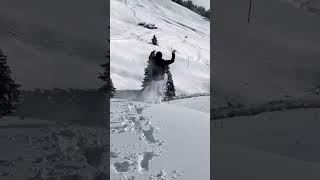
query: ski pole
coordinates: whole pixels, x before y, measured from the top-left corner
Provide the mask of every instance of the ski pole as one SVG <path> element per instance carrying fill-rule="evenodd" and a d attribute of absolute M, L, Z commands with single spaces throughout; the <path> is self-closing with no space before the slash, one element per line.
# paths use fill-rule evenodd
<path fill-rule="evenodd" d="M 249 4 L 248 15 L 248 22 L 250 25 L 251 16 L 252 2 L 252 0 L 249 0 Z"/>

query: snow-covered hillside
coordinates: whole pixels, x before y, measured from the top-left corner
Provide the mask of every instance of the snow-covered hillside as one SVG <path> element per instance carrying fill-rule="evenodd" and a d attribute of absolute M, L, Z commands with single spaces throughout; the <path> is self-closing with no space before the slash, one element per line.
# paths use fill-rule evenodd
<path fill-rule="evenodd" d="M 228 0 L 213 0 L 215 23 L 213 31 L 215 37 L 214 41 L 215 45 L 214 74 L 212 80 L 214 84 L 213 96 L 217 103 L 212 106 L 223 106 L 223 100 L 234 101 L 243 105 L 264 103 L 272 100 L 295 99 L 299 98 L 303 99 L 307 97 L 307 90 L 319 85 L 320 53 L 319 49 L 320 45 L 319 30 L 320 15 L 316 11 L 318 0 L 253 0 L 251 23 L 247 23 L 248 7 L 248 1 Z M 214 169 L 213 178 L 221 180 L 238 179 L 257 179 L 261 180 L 278 179 L 319 179 L 320 175 L 318 170 L 320 166 L 318 133 L 319 121 L 319 109 L 301 109 L 297 110 L 264 113 L 256 116 L 235 117 L 218 121 L 212 121 L 211 126 L 216 129 L 211 131 L 214 144 L 212 165 Z M 301 2 L 309 2 L 302 6 Z"/>
<path fill-rule="evenodd" d="M 293 97 L 300 97 L 304 95 L 305 91 L 319 85 L 320 51 L 319 52 L 320 42 L 319 29 L 320 15 L 300 7 L 298 2 L 307 2 L 306 0 L 253 0 L 251 24 L 247 23 L 248 7 L 248 1 L 225 0 L 212 1 L 214 9 L 215 24 L 213 29 L 214 39 L 215 57 L 213 61 L 214 65 L 212 82 L 214 83 L 214 96 L 243 104 L 249 104 L 262 103 L 268 101 Z M 305 6 L 316 10 L 319 0 L 309 0 Z"/>
<path fill-rule="evenodd" d="M 171 101 L 170 104 L 165 103 L 161 104 L 155 104 L 114 99 L 111 100 L 111 136 L 110 155 L 111 179 L 116 180 L 120 179 L 159 180 L 168 179 L 193 180 L 197 179 L 206 180 L 210 179 L 210 129 L 209 112 L 204 112 L 203 110 L 199 110 L 198 105 L 200 103 L 209 108 L 209 97 L 197 97 L 180 100 Z"/>
<path fill-rule="evenodd" d="M 320 178 L 320 156 L 319 151 L 320 147 L 319 138 L 319 109 L 299 110 L 266 113 L 255 116 L 247 117 L 239 117 L 223 120 L 225 121 L 214 121 L 211 123 L 212 131 L 211 136 L 214 140 L 213 158 L 212 165 L 215 169 L 211 177 L 214 179 L 228 180 L 233 179 L 257 179 L 261 180 L 280 179 L 300 180 L 301 179 L 316 180 Z"/>
<path fill-rule="evenodd" d="M 153 50 L 162 51 L 165 59 L 171 59 L 171 50 L 176 49 L 177 53 L 176 62 L 171 66 L 171 70 L 176 88 L 178 93 L 188 93 L 209 92 L 210 82 L 209 83 L 210 75 L 210 22 L 199 15 L 169 0 L 111 0 L 111 30 L 110 34 L 111 42 L 110 46 L 111 54 L 111 76 L 117 89 L 140 89 L 149 54 Z M 159 29 L 149 29 L 138 25 L 139 22 L 152 23 Z M 159 46 L 155 46 L 151 44 L 151 40 L 154 34 L 158 38 Z"/>
<path fill-rule="evenodd" d="M 80 0 L 56 0 L 52 1 L 34 0 L 30 1 L 10 0 L 0 0 L 0 47 L 8 57 L 8 62 L 18 82 L 22 84 L 24 89 L 45 88 L 43 89 L 60 88 L 77 88 L 84 89 L 101 87 L 103 85 L 97 77 L 102 70 L 99 65 L 106 62 L 105 56 L 107 47 L 106 36 L 106 17 L 108 9 L 104 4 L 104 1 Z"/>

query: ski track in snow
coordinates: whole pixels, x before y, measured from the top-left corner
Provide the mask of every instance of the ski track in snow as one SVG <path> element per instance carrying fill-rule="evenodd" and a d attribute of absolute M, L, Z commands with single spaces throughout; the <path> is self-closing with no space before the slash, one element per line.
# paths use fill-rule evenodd
<path fill-rule="evenodd" d="M 127 0 L 125 0 L 125 3 L 126 7 L 130 8 L 132 10 L 133 14 L 133 15 L 139 23 L 140 20 L 137 16 L 136 12 L 133 8 L 129 6 Z"/>
<path fill-rule="evenodd" d="M 156 135 L 159 131 L 158 127 L 151 122 L 151 117 L 144 116 L 144 110 L 150 107 L 151 103 L 146 105 L 146 103 L 132 102 L 128 103 L 127 101 L 117 100 L 112 102 L 118 107 L 111 108 L 111 120 L 110 127 L 111 139 L 116 136 L 132 134 L 142 144 L 132 144 L 124 142 L 123 144 L 119 145 L 112 144 L 112 139 L 111 142 L 110 158 L 111 162 L 110 169 L 115 175 L 114 179 L 119 180 L 131 180 L 135 179 L 158 180 L 170 179 L 173 180 L 178 179 L 183 175 L 183 171 L 172 169 L 169 174 L 160 169 L 155 173 L 149 172 L 151 161 L 155 160 L 160 157 L 165 149 L 165 140 L 156 138 Z"/>
<path fill-rule="evenodd" d="M 131 32 L 131 31 L 135 29 L 136 27 L 135 28 L 129 29 L 122 34 L 117 36 L 110 37 L 111 40 L 117 40 L 115 41 L 121 40 L 125 40 L 134 39 L 143 40 L 142 37 L 150 35 L 150 34 L 154 32 L 151 31 L 142 33 L 143 34 L 138 34 L 136 35 Z M 138 16 L 137 15 L 136 10 L 132 7 L 128 5 L 128 0 L 124 0 L 124 3 L 127 8 L 131 9 L 132 13 L 136 20 L 135 24 L 132 24 L 137 26 L 138 23 L 141 22 L 142 22 Z M 137 28 L 141 28 L 142 30 L 146 29 L 143 27 L 139 27 L 139 25 Z M 153 30 L 155 31 L 158 29 Z"/>

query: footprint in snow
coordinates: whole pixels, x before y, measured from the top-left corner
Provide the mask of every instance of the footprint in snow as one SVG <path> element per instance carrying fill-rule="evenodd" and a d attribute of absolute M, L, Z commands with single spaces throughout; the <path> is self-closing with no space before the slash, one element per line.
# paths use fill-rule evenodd
<path fill-rule="evenodd" d="M 128 172 L 130 169 L 130 165 L 129 161 L 126 161 L 122 162 L 117 162 L 113 164 L 116 171 L 116 172 L 121 173 Z"/>
<path fill-rule="evenodd" d="M 148 171 L 149 169 L 149 161 L 151 161 L 155 155 L 155 153 L 153 152 L 145 152 L 143 155 L 143 157 L 140 163 L 140 165 L 143 170 Z"/>

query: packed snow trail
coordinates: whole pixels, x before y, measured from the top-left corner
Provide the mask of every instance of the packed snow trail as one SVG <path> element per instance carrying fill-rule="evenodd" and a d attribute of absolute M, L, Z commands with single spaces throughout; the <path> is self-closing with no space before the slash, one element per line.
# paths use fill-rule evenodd
<path fill-rule="evenodd" d="M 197 98 L 191 98 L 184 100 L 178 100 L 174 102 L 157 104 L 115 99 L 111 99 L 111 124 L 110 122 L 111 136 L 110 156 L 111 162 L 111 179 L 137 179 L 141 180 L 158 179 L 180 179 L 187 180 L 202 179 L 204 180 L 209 179 L 210 166 L 209 165 L 210 158 L 209 136 L 210 138 L 209 123 L 209 112 L 200 112 L 197 108 L 192 106 L 192 102 L 206 102 Z"/>

